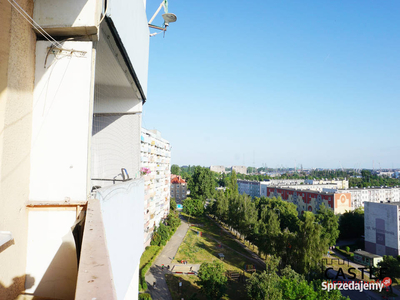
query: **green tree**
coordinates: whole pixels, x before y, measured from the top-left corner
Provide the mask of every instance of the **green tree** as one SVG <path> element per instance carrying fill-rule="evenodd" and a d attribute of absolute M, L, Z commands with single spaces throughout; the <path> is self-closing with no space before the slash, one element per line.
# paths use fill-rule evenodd
<path fill-rule="evenodd" d="M 239 195 L 238 188 L 237 179 L 237 175 L 235 171 L 233 169 L 232 172 L 230 176 L 229 177 L 228 176 L 226 188 L 227 187 L 226 193 L 228 197 L 234 197 L 238 195 Z"/>
<path fill-rule="evenodd" d="M 198 280 L 197 282 L 200 286 L 202 292 L 206 295 L 207 299 L 217 300 L 221 298 L 225 294 L 226 288 L 227 279 L 225 275 L 225 269 L 223 265 L 220 261 L 216 260 L 211 263 L 202 263 L 199 270 L 198 275 Z"/>
<path fill-rule="evenodd" d="M 183 201 L 183 212 L 190 215 L 191 216 L 198 216 L 203 214 L 204 212 L 204 205 L 203 201 L 199 199 L 187 198 Z"/>
<path fill-rule="evenodd" d="M 297 234 L 296 241 L 294 247 L 294 252 L 295 258 L 293 266 L 293 269 L 297 272 L 301 274 L 309 274 L 311 270 L 317 269 L 322 258 L 322 254 L 326 252 L 328 245 L 326 240 L 321 239 L 321 234 L 322 228 L 316 221 L 315 215 L 310 212 L 305 212 L 303 215 L 303 221 L 301 222 L 299 230 Z"/>
<path fill-rule="evenodd" d="M 175 211 L 177 207 L 177 206 L 176 202 L 174 198 L 171 198 L 170 201 L 170 209 L 171 211 Z"/>
<path fill-rule="evenodd" d="M 177 213 L 173 213 L 173 212 L 169 214 L 166 219 L 166 224 L 172 228 L 172 229 L 176 229 L 181 223 L 181 221 Z"/>
<path fill-rule="evenodd" d="M 171 167 L 171 174 L 178 175 L 180 175 L 180 171 L 181 171 L 179 166 L 175 164 L 174 163 Z"/>
<path fill-rule="evenodd" d="M 325 205 L 322 205 L 318 211 L 316 215 L 316 219 L 317 221 L 322 227 L 321 235 L 324 238 L 328 241 L 328 246 L 332 246 L 336 244 L 336 241 L 339 236 L 340 231 L 339 230 L 339 216 L 335 215 L 333 211 L 325 207 Z"/>
<path fill-rule="evenodd" d="M 193 174 L 188 183 L 188 188 L 190 191 L 192 197 L 197 198 L 201 198 L 203 199 L 210 198 L 214 195 L 216 183 L 211 171 L 207 168 L 199 167 L 201 166 L 196 166 Z"/>
<path fill-rule="evenodd" d="M 383 256 L 383 260 L 378 263 L 378 266 L 383 269 L 382 271 L 383 277 L 390 277 L 394 283 L 398 283 L 397 277 L 398 278 L 400 278 L 400 256 L 395 257 L 391 256 L 385 256 L 387 255 Z M 390 288 L 392 292 L 392 285 L 390 285 Z"/>
<path fill-rule="evenodd" d="M 229 201 L 226 195 L 221 191 L 217 192 L 216 201 L 214 205 L 215 207 L 215 215 L 220 219 L 225 222 L 226 222 L 228 218 L 229 206 Z"/>
<path fill-rule="evenodd" d="M 344 239 L 355 238 L 360 238 L 364 233 L 364 208 L 358 208 L 349 212 L 345 212 L 339 219 L 339 224 L 340 238 Z"/>
<path fill-rule="evenodd" d="M 257 227 L 258 236 L 256 244 L 261 251 L 266 254 L 275 254 L 277 250 L 277 245 L 279 233 L 281 232 L 277 213 L 269 207 L 264 207 L 261 214 L 261 218 L 258 222 Z"/>
<path fill-rule="evenodd" d="M 280 279 L 276 272 L 277 270 L 278 259 L 274 257 L 270 257 L 266 262 L 266 270 L 261 273 L 253 273 L 251 277 L 247 280 L 246 287 L 247 293 L 250 299 L 255 300 L 267 300 L 271 299 L 278 300 L 282 299 L 282 293 L 280 287 Z"/>

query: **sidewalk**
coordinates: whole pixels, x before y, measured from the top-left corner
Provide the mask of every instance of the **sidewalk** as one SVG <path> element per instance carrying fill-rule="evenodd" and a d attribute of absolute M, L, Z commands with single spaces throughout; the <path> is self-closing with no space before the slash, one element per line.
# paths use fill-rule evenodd
<path fill-rule="evenodd" d="M 158 256 L 148 272 L 145 277 L 148 287 L 148 292 L 150 293 L 153 300 L 172 300 L 164 275 L 168 272 L 166 268 L 169 264 L 172 269 L 172 261 L 176 254 L 189 228 L 189 227 L 185 220 L 181 217 L 182 224 L 178 228 L 175 233 L 161 252 Z M 156 286 L 157 287 L 153 288 L 153 283 L 156 282 Z M 164 269 L 162 269 L 162 265 L 164 265 Z"/>

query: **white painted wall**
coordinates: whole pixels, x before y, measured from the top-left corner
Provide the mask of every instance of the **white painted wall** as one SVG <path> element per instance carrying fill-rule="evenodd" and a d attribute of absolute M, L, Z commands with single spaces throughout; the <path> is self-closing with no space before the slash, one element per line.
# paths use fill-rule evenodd
<path fill-rule="evenodd" d="M 146 96 L 147 94 L 148 64 L 149 54 L 149 33 L 148 23 L 143 0 L 110 0 L 108 11 L 114 23 L 128 54 L 134 69 L 138 77 L 144 92 Z"/>
<path fill-rule="evenodd" d="M 92 42 L 65 42 L 64 47 L 87 52 L 83 57 L 76 55 L 60 55 L 56 57 L 51 54 L 47 56 L 50 44 L 46 41 L 38 41 L 36 48 L 36 66 L 33 111 L 31 164 L 30 187 L 30 200 L 52 201 L 77 200 L 85 200 L 87 194 L 86 186 L 88 155 L 88 140 L 91 129 L 90 115 L 92 58 Z"/>
<path fill-rule="evenodd" d="M 134 300 L 138 299 L 138 295 L 139 277 L 139 268 L 140 264 L 138 264 L 135 271 L 129 287 L 127 292 L 124 298 L 126 300 Z"/>
<path fill-rule="evenodd" d="M 37 210 L 31 210 L 29 213 L 29 220 L 27 262 L 26 273 L 30 275 L 34 280 L 34 285 L 26 290 L 27 293 L 32 293 L 36 296 L 48 297 L 58 299 L 74 299 L 77 275 L 77 264 L 76 249 L 74 239 L 71 230 L 76 218 L 76 210 L 71 210 L 58 211 L 52 210 L 43 211 Z M 32 282 L 27 280 L 26 287 L 30 287 Z"/>
<path fill-rule="evenodd" d="M 103 219 L 106 235 L 106 239 L 109 252 L 115 286 L 118 299 L 125 299 L 128 294 L 135 295 L 129 290 L 133 279 L 138 273 L 138 266 L 143 249 L 143 229 L 144 217 L 143 213 L 144 197 L 144 178 L 113 185 L 109 187 L 96 190 L 96 198 L 100 200 Z M 138 291 L 138 286 L 136 283 L 136 298 Z"/>
<path fill-rule="evenodd" d="M 35 0 L 33 19 L 43 28 L 72 27 L 96 27 L 100 20 L 100 16 L 102 8 L 102 1 L 98 0 L 76 0 L 72 1 L 56 0 Z"/>

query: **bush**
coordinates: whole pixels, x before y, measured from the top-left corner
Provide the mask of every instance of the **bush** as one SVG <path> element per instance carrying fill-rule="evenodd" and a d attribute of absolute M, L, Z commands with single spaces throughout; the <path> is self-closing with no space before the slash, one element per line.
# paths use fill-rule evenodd
<path fill-rule="evenodd" d="M 350 247 L 348 246 L 346 246 L 345 249 L 348 254 L 350 251 Z"/>
<path fill-rule="evenodd" d="M 152 299 L 150 294 L 146 293 L 141 293 L 143 294 L 139 294 L 139 299 L 151 300 Z"/>

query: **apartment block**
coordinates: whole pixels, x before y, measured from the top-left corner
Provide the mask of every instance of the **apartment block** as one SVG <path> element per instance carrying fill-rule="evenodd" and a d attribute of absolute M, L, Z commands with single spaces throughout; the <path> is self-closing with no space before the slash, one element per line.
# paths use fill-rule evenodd
<path fill-rule="evenodd" d="M 175 199 L 175 200 L 178 204 L 182 204 L 183 200 L 186 199 L 188 191 L 186 181 L 180 176 L 175 175 L 171 175 L 171 197 Z"/>
<path fill-rule="evenodd" d="M 377 187 L 353 188 L 343 190 L 331 189 L 324 189 L 325 191 L 330 192 L 341 192 L 350 193 L 352 197 L 352 209 L 363 207 L 365 202 L 373 202 L 377 203 L 384 202 L 400 202 L 400 187 L 381 187 Z"/>
<path fill-rule="evenodd" d="M 234 171 L 238 174 L 247 174 L 247 167 L 245 166 L 232 166 L 231 168 L 231 172 Z"/>
<path fill-rule="evenodd" d="M 214 172 L 221 173 L 226 173 L 225 168 L 224 166 L 210 166 L 210 170 Z"/>
<path fill-rule="evenodd" d="M 390 202 L 382 203 L 364 202 L 365 244 L 365 250 L 372 253 L 383 256 L 384 255 L 390 255 L 396 257 L 400 254 L 400 203 L 394 203 Z"/>
<path fill-rule="evenodd" d="M 309 211 L 315 213 L 317 212 L 322 204 L 326 207 L 331 209 L 335 214 L 343 213 L 352 209 L 351 202 L 351 195 L 348 193 L 322 192 L 311 190 L 307 190 L 305 189 L 301 190 L 289 188 L 271 187 L 267 187 L 267 197 L 281 197 L 283 201 L 287 201 L 296 205 L 298 213 L 303 215 L 304 211 Z"/>
<path fill-rule="evenodd" d="M 169 142 L 161 137 L 161 133 L 155 130 L 147 130 L 142 127 L 141 136 L 141 171 L 145 180 L 144 184 L 145 188 L 144 205 L 144 247 L 150 245 L 151 240 L 154 230 L 167 215 L 168 215 L 170 207 L 170 179 L 170 169 L 171 147 Z"/>

